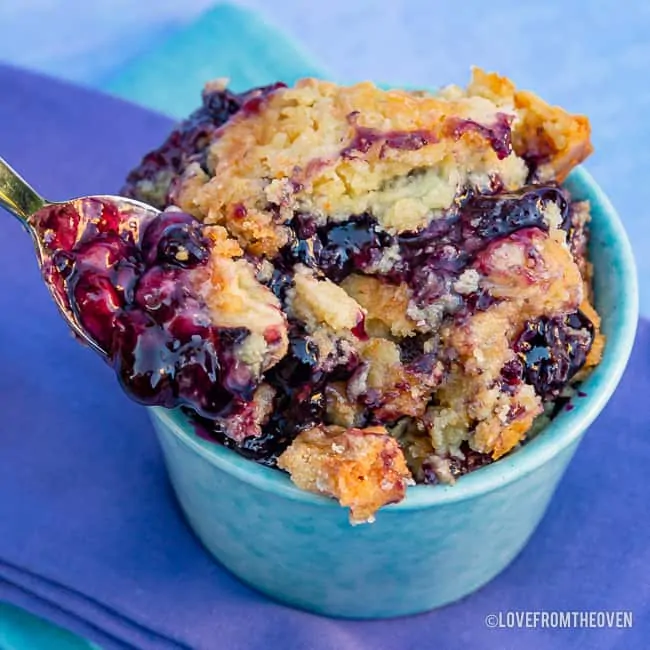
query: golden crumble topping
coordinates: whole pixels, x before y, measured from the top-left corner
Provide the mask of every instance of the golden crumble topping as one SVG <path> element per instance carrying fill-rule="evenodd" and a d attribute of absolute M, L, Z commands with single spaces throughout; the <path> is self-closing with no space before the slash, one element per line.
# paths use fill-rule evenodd
<path fill-rule="evenodd" d="M 353 274 L 341 282 L 341 286 L 347 294 L 356 300 L 366 311 L 366 330 L 370 336 L 386 337 L 391 335 L 398 337 L 409 336 L 417 332 L 417 323 L 408 315 L 408 311 L 412 293 L 406 283 L 394 284 L 388 284 L 375 277 L 363 275 Z"/>
<path fill-rule="evenodd" d="M 287 302 L 289 314 L 303 322 L 308 332 L 313 333 L 322 327 L 326 327 L 337 333 L 353 330 L 364 318 L 364 312 L 359 304 L 342 288 L 325 278 L 318 278 L 306 267 L 300 265 L 295 268 L 294 285 L 287 297 Z"/>
<path fill-rule="evenodd" d="M 302 489 L 334 497 L 344 506 L 350 508 L 350 518 L 353 523 L 361 523 L 373 520 L 375 511 L 385 505 L 398 502 L 404 498 L 407 486 L 412 480 L 401 450 L 395 439 L 389 435 L 384 427 L 369 427 L 364 429 L 329 426 L 306 430 L 300 433 L 278 460 L 278 466 L 289 472 L 293 481 Z"/>
<path fill-rule="evenodd" d="M 569 114 L 560 107 L 549 105 L 532 92 L 517 90 L 513 83 L 507 78 L 494 73 L 489 73 L 474 67 L 471 81 L 465 92 L 456 88 L 450 94 L 454 96 L 481 97 L 493 102 L 496 106 L 514 109 L 517 117 L 513 124 L 513 144 L 516 154 L 530 161 L 534 161 L 537 167 L 536 172 L 540 180 L 549 180 L 564 181 L 570 170 L 589 156 L 593 150 L 590 138 L 590 124 L 585 116 Z"/>

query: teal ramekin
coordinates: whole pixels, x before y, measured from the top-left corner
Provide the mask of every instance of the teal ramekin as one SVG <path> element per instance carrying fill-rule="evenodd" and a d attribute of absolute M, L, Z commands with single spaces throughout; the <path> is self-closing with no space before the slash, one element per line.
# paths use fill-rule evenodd
<path fill-rule="evenodd" d="M 592 202 L 591 258 L 595 268 L 595 299 L 607 340 L 603 360 L 582 386 L 586 396 L 575 401 L 573 410 L 561 412 L 543 432 L 513 454 L 461 478 L 454 486 L 413 486 L 404 500 L 380 510 L 373 525 L 350 526 L 347 510 L 330 499 L 298 490 L 285 474 L 248 461 L 232 451 L 197 437 L 184 416 L 157 407 L 150 410 L 174 490 L 190 526 L 215 558 L 247 584 L 277 600 L 323 615 L 350 618 L 385 618 L 422 612 L 456 601 L 481 587 L 500 573 L 523 548 L 543 516 L 561 478 L 589 425 L 604 407 L 619 382 L 632 349 L 638 317 L 638 298 L 636 272 L 630 245 L 617 213 L 607 198 L 585 169 L 575 169 L 565 184 L 575 199 Z"/>

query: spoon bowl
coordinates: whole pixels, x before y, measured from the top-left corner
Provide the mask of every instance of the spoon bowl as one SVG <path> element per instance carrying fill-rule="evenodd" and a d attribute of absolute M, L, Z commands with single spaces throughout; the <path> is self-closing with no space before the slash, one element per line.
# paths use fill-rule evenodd
<path fill-rule="evenodd" d="M 66 201 L 54 202 L 42 197 L 0 156 L 0 205 L 17 218 L 32 238 L 38 263 L 49 290 L 60 313 L 78 340 L 105 357 L 109 354 L 102 346 L 89 335 L 65 299 L 63 294 L 47 278 L 47 268 L 51 261 L 48 253 L 47 240 L 51 235 L 39 222 L 44 214 L 51 210 L 64 211 L 69 207 L 78 212 L 80 206 L 93 202 L 111 206 L 120 214 L 132 214 L 133 218 L 126 221 L 135 231 L 142 222 L 156 217 L 161 212 L 147 204 L 133 199 L 112 195 L 96 195 L 80 197 Z"/>
<path fill-rule="evenodd" d="M 176 208 L 161 211 L 133 199 L 109 195 L 86 196 L 62 202 L 51 202 L 43 198 L 0 158 L 0 204 L 9 210 L 31 235 L 43 279 L 66 323 L 78 340 L 98 353 L 113 370 L 123 390 L 139 404 L 169 408 L 187 407 L 208 418 L 220 417 L 231 410 L 251 408 L 252 397 L 260 381 L 262 363 L 239 361 L 238 348 L 252 333 L 221 319 L 221 311 L 210 307 L 211 284 L 205 281 L 219 264 L 227 266 L 226 276 L 238 270 L 237 262 L 213 252 L 213 239 L 200 221 Z M 270 356 L 282 348 L 284 340 L 280 334 L 267 345 L 264 338 L 263 353 Z M 271 304 L 272 327 L 283 327 L 284 321 Z"/>

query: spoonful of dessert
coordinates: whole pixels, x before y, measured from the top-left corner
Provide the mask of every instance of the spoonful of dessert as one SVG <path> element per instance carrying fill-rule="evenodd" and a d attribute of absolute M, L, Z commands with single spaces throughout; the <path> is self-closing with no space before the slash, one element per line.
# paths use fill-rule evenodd
<path fill-rule="evenodd" d="M 125 272 L 128 266 L 133 270 L 133 264 L 126 264 L 126 244 L 130 238 L 136 239 L 140 228 L 160 214 L 157 209 L 137 201 L 115 196 L 100 196 L 84 197 L 62 202 L 49 201 L 40 196 L 4 159 L 0 158 L 0 204 L 19 220 L 31 236 L 46 283 L 62 315 L 76 336 L 85 344 L 104 356 L 109 354 L 109 333 L 104 326 L 109 324 L 110 318 L 97 319 L 92 312 L 99 309 L 105 317 L 117 306 L 112 290 L 103 281 L 113 274 L 122 272 L 119 280 L 124 292 L 128 283 Z M 78 308 L 91 302 L 96 304 L 96 310 Z M 119 252 L 122 258 L 117 269 Z"/>
<path fill-rule="evenodd" d="M 222 416 L 251 401 L 264 371 L 285 354 L 287 345 L 286 324 L 279 303 L 271 291 L 256 281 L 253 267 L 244 259 L 236 242 L 228 239 L 223 228 L 206 226 L 190 215 L 172 208 L 162 212 L 140 201 L 112 195 L 86 196 L 56 203 L 43 198 L 0 157 L 0 205 L 16 216 L 32 237 L 43 278 L 63 318 L 79 340 L 100 354 L 114 369 L 123 388 L 133 399 L 144 404 L 168 407 L 189 406 L 205 417 Z M 236 303 L 238 309 L 233 308 L 232 292 L 241 287 Z"/>

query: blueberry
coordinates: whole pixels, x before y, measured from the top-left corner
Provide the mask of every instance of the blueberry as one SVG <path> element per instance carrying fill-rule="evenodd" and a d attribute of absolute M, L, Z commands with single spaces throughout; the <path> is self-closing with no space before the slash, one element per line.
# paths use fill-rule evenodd
<path fill-rule="evenodd" d="M 191 268 L 204 263 L 208 260 L 210 252 L 208 240 L 203 234 L 201 224 L 193 216 L 181 212 L 172 211 L 161 213 L 158 217 L 150 222 L 143 233 L 141 245 L 142 253 L 145 261 L 148 265 L 161 264 L 168 264 L 184 268 Z"/>
<path fill-rule="evenodd" d="M 32 219 L 33 225 L 43 238 L 49 250 L 54 251 L 58 250 L 71 251 L 77 241 L 80 218 L 79 214 L 72 204 L 48 206 L 36 213 Z"/>
<path fill-rule="evenodd" d="M 184 294 L 181 282 L 181 270 L 174 268 L 166 268 L 155 266 L 149 269 L 140 277 L 135 294 L 135 302 L 156 319 L 160 323 L 172 318 L 183 301 Z"/>
<path fill-rule="evenodd" d="M 241 108 L 241 98 L 237 95 L 225 89 L 223 90 L 203 91 L 202 95 L 203 109 L 217 126 L 222 125 Z"/>
<path fill-rule="evenodd" d="M 559 188 L 552 186 L 528 186 L 514 192 L 491 195 L 479 195 L 470 198 L 462 207 L 463 232 L 468 237 L 479 240 L 482 245 L 498 238 L 506 237 L 514 232 L 525 228 L 534 227 L 547 231 L 548 227 L 544 219 L 543 209 L 547 203 L 552 202 L 557 204 L 563 217 L 568 211 L 568 204 Z"/>
<path fill-rule="evenodd" d="M 107 276 L 88 271 L 77 277 L 72 293 L 71 307 L 81 325 L 91 338 L 107 351 L 111 349 L 116 317 L 120 311 L 122 304 L 117 291 Z"/>
<path fill-rule="evenodd" d="M 518 356 L 522 368 L 521 373 L 526 382 L 533 385 L 538 395 L 545 399 L 552 399 L 556 397 L 576 373 L 583 367 L 592 345 L 594 334 L 593 325 L 581 311 L 566 316 L 550 318 L 545 317 L 535 320 L 526 322 L 513 347 Z M 506 369 L 505 381 L 510 381 L 517 370 L 513 366 Z"/>
<path fill-rule="evenodd" d="M 176 406 L 176 397 L 173 383 L 175 371 L 176 352 L 171 349 L 162 329 L 149 315 L 138 309 L 125 310 L 116 321 L 116 331 L 114 339 L 113 365 L 122 387 L 132 398 L 143 404 L 164 406 L 170 408 Z"/>
<path fill-rule="evenodd" d="M 220 363 L 217 347 L 213 338 L 203 338 L 194 337 L 180 346 L 174 355 L 175 369 L 175 380 L 178 397 L 178 403 L 190 406 L 201 415 L 209 417 L 221 414 L 233 400 L 233 394 L 224 387 L 223 372 Z"/>
<path fill-rule="evenodd" d="M 82 243 L 75 248 L 74 255 L 77 266 L 86 269 L 92 269 L 100 271 L 107 271 L 116 265 L 119 261 L 127 259 L 136 260 L 138 256 L 136 251 L 120 237 L 116 234 L 111 233 L 97 236 Z"/>

